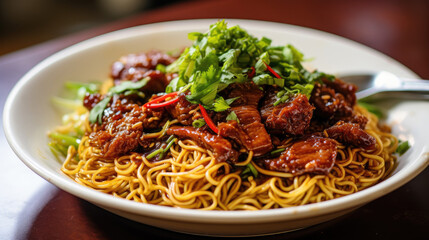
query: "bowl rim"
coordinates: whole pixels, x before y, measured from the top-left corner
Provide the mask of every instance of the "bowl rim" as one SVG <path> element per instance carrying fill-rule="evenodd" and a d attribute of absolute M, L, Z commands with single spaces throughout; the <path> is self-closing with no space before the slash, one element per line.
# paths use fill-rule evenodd
<path fill-rule="evenodd" d="M 410 164 L 406 166 L 387 179 L 371 187 L 347 196 L 312 204 L 285 208 L 251 211 L 224 211 L 220 210 L 210 211 L 177 208 L 140 203 L 115 197 L 78 184 L 71 179 L 67 179 L 45 169 L 24 149 L 20 146 L 19 141 L 11 130 L 13 124 L 11 116 L 15 99 L 18 97 L 20 90 L 40 72 L 54 62 L 62 60 L 72 55 L 103 43 L 103 40 L 114 41 L 140 35 L 146 30 L 165 32 L 163 26 L 167 26 L 170 31 L 173 26 L 187 26 L 191 28 L 202 25 L 207 26 L 218 19 L 193 19 L 191 20 L 184 20 L 160 22 L 123 29 L 100 35 L 70 46 L 50 56 L 35 66 L 19 80 L 8 95 L 3 112 L 3 127 L 7 141 L 12 149 L 24 164 L 40 176 L 63 190 L 97 205 L 136 214 L 166 219 L 192 222 L 197 220 L 204 223 L 215 223 L 232 224 L 255 223 L 262 221 L 271 222 L 282 220 L 301 219 L 335 212 L 363 205 L 400 187 L 416 176 L 429 165 L 429 148 L 425 146 L 426 151 Z M 275 27 L 282 27 L 305 33 L 314 33 L 330 38 L 334 38 L 362 48 L 368 49 L 401 66 L 416 76 L 413 72 L 392 58 L 364 45 L 337 35 L 313 29 L 288 24 L 256 20 L 232 19 L 224 19 L 228 22 L 251 24 L 259 26 L 268 25 Z"/>

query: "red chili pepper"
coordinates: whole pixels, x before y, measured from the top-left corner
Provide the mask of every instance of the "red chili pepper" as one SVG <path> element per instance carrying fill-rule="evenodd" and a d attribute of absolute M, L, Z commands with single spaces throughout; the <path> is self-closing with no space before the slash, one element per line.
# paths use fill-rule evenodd
<path fill-rule="evenodd" d="M 263 62 L 266 66 L 267 68 L 275 77 L 280 79 L 281 78 L 279 74 L 272 69 L 269 65 L 264 62 Z"/>
<path fill-rule="evenodd" d="M 174 103 L 180 100 L 178 99 L 180 98 L 173 98 L 173 99 L 160 103 L 152 103 L 148 104 L 144 107 L 149 108 L 151 109 L 164 107 Z"/>
<path fill-rule="evenodd" d="M 170 100 L 164 103 L 168 103 L 169 104 L 159 103 L 159 102 L 164 100 L 169 97 L 173 97 L 177 96 L 179 92 L 172 92 L 174 93 L 169 93 L 162 96 L 154 99 L 144 104 L 143 106 L 147 108 L 155 108 L 159 107 L 166 106 L 175 102 L 178 100 L 178 98 L 176 98 L 177 100 L 172 102 L 169 101 L 176 100 L 174 99 Z M 159 105 L 162 104 L 162 106 Z"/>
<path fill-rule="evenodd" d="M 251 70 L 251 71 L 252 72 L 248 73 L 248 77 L 251 78 L 253 78 L 255 75 L 255 71 L 256 71 L 254 67 L 252 65 Z"/>
<path fill-rule="evenodd" d="M 205 108 L 200 104 L 199 103 L 199 107 L 205 121 L 210 128 L 217 134 L 218 134 L 218 129 L 211 119 L 208 115 L 208 114 Z"/>

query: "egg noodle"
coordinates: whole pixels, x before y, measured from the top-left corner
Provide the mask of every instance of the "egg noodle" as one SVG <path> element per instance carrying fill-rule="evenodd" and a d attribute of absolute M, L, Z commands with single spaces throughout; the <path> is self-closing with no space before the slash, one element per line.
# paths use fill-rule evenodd
<path fill-rule="evenodd" d="M 241 172 L 243 168 L 233 166 L 225 162 L 217 162 L 212 153 L 208 150 L 198 146 L 196 142 L 191 140 L 176 140 L 169 150 L 169 158 L 156 161 L 150 161 L 140 154 L 135 153 L 111 159 L 104 158 L 100 150 L 92 146 L 87 135 L 82 138 L 78 149 L 70 146 L 61 170 L 67 175 L 80 184 L 117 197 L 144 203 L 175 207 L 208 210 L 255 210 L 288 207 L 324 201 L 348 195 L 369 187 L 381 181 L 391 174 L 396 164 L 396 157 L 394 153 L 398 145 L 398 140 L 378 123 L 378 118 L 361 107 L 356 106 L 354 110 L 369 119 L 365 131 L 376 139 L 376 147 L 372 150 L 366 150 L 351 146 L 345 146 L 339 143 L 336 162 L 328 175 L 309 173 L 296 176 L 285 172 L 269 171 L 258 166 L 253 158 L 253 153 L 249 152 L 247 160 L 234 164 L 240 166 L 244 166 L 250 163 L 258 170 L 260 176 L 256 179 L 252 176 L 242 179 Z M 87 119 L 83 122 L 87 133 L 93 132 Z M 159 132 L 149 137 L 158 137 L 164 132 Z M 62 126 L 60 131 L 67 132 L 67 127 Z M 88 113 L 83 114 L 87 118 Z"/>

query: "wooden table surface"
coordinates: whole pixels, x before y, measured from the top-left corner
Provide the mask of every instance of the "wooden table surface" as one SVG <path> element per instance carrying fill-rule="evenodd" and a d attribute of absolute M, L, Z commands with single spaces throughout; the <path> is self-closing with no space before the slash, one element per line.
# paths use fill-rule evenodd
<path fill-rule="evenodd" d="M 208 18 L 233 18 L 262 20 L 286 23 L 317 29 L 339 35 L 367 45 L 397 60 L 425 79 L 429 79 L 429 1 L 421 0 L 409 0 L 375 1 L 367 0 L 353 1 L 331 0 L 320 1 L 314 0 L 293 1 L 221 0 L 209 0 L 205 1 L 188 1 L 107 24 L 97 28 L 53 40 L 0 57 L 0 111 L 3 112 L 3 106 L 9 91 L 24 73 L 40 61 L 55 52 L 80 41 L 111 31 L 138 25 L 169 20 Z M 0 133 L 0 151 L 3 155 L 0 159 L 0 181 L 2 185 L 0 193 L 0 239 L 212 239 L 209 237 L 203 237 L 171 232 L 133 222 L 110 213 L 60 190 L 35 174 L 19 161 L 7 144 L 2 127 Z M 329 222 L 295 232 L 263 237 L 263 239 L 424 239 L 429 236 L 429 169 L 426 169 L 417 177 L 395 191 L 362 207 L 347 215 Z"/>

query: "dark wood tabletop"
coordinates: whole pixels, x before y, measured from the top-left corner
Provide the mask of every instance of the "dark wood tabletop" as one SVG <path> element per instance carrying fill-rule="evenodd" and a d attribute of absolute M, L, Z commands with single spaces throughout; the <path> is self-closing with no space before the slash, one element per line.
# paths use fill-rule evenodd
<path fill-rule="evenodd" d="M 32 67 L 51 54 L 80 41 L 108 32 L 128 27 L 156 22 L 185 19 L 212 18 L 222 19 L 227 18 L 252 19 L 279 22 L 317 29 L 345 37 L 364 44 L 381 52 L 397 60 L 409 68 L 422 78 L 429 80 L 429 1 L 421 0 L 402 1 L 398 0 L 384 1 L 363 0 L 357 1 L 329 0 L 322 1 L 312 0 L 295 1 L 267 0 L 209 0 L 205 1 L 186 1 L 109 23 L 102 26 L 56 39 L 5 55 L 0 57 L 0 109 L 3 113 L 3 106 L 9 92 L 16 82 Z M 172 232 L 137 223 L 115 215 L 59 189 L 29 170 L 14 154 L 7 144 L 2 127 L 0 133 L 0 170 L 1 189 L 0 194 L 0 239 L 210 239 L 210 237 L 202 237 Z M 289 233 L 260 237 L 265 239 L 426 239 L 429 235 L 429 169 L 426 169 L 413 180 L 393 192 L 335 220 L 305 229 Z"/>

